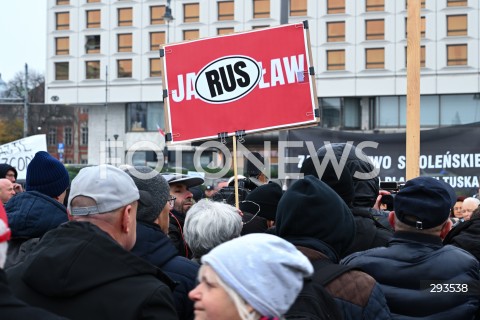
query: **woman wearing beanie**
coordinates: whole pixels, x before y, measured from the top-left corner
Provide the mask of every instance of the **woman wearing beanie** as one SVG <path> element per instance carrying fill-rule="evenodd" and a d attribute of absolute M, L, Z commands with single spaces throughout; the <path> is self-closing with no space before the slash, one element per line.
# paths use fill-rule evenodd
<path fill-rule="evenodd" d="M 201 258 L 202 266 L 199 272 L 199 285 L 188 295 L 195 302 L 195 320 L 246 320 L 281 319 L 295 300 L 303 285 L 303 278 L 310 276 L 313 272 L 313 268 L 308 259 L 290 243 L 276 236 L 268 234 L 251 234 L 231 240 L 218 246 Z"/>

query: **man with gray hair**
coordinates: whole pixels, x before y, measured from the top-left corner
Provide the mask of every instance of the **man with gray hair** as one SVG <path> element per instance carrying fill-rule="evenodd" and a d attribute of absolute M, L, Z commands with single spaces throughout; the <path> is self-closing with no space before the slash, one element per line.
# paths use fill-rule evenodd
<path fill-rule="evenodd" d="M 131 177 L 123 171 L 111 165 L 102 165 L 83 168 L 72 182 L 68 205 L 70 222 L 65 223 L 45 234 L 25 261 L 7 271 L 14 294 L 28 303 L 48 310 L 71 319 L 178 319 L 175 310 L 170 288 L 165 283 L 172 284 L 170 279 L 154 266 L 129 252 L 136 242 L 136 218 L 138 201 L 142 202 L 139 191 Z"/>
<path fill-rule="evenodd" d="M 184 232 L 185 240 L 192 251 L 194 260 L 200 262 L 201 257 L 212 249 L 220 244 L 235 238 L 239 237 L 243 226 L 241 217 L 238 210 L 229 204 L 207 200 L 201 200 L 191 208 L 186 218 Z"/>

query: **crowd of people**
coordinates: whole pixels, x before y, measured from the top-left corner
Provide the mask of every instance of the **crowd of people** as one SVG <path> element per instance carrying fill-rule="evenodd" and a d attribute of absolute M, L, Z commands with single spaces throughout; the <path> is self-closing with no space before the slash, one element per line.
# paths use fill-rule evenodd
<path fill-rule="evenodd" d="M 160 173 L 146 166 L 114 166 L 106 164 L 85 167 L 71 180 L 63 164 L 46 152 L 37 152 L 27 167 L 25 186 L 17 183 L 17 170 L 3 163 L 0 167 L 0 319 L 178 319 L 182 320 L 355 319 L 480 319 L 480 199 L 458 196 L 449 184 L 431 177 L 418 177 L 407 181 L 395 195 L 391 212 L 381 209 L 383 191 L 373 165 L 362 151 L 340 144 L 327 145 L 317 150 L 317 156 L 305 160 L 300 171 L 304 176 L 285 188 L 275 181 L 269 181 L 258 168 L 246 168 L 239 209 L 232 202 L 232 181 L 223 178 L 206 185 L 204 178 L 178 173 Z M 328 160 L 345 161 L 344 169 L 339 173 Z M 320 168 L 318 163 L 329 162 Z"/>

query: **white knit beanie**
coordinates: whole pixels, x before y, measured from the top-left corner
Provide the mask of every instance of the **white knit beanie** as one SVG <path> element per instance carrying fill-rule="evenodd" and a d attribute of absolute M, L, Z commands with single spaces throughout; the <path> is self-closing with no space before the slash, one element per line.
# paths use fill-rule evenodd
<path fill-rule="evenodd" d="M 263 316 L 279 318 L 286 313 L 303 287 L 303 278 L 309 276 L 313 273 L 313 268 L 309 260 L 290 243 L 274 235 L 258 233 L 253 233 L 231 240 L 220 245 L 201 258 L 202 263 L 211 266 L 220 278 L 258 312 Z"/>

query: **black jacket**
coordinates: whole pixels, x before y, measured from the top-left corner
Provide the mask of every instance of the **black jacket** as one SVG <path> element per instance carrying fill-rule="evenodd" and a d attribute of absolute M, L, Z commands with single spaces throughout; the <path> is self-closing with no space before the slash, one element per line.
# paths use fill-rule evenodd
<path fill-rule="evenodd" d="M 473 217 L 469 220 L 459 223 L 448 233 L 443 242 L 445 245 L 450 244 L 463 249 L 467 251 L 477 258 L 480 262 L 480 217 L 471 216 Z"/>
<path fill-rule="evenodd" d="M 137 221 L 137 239 L 134 247 L 131 252 L 148 261 L 159 268 L 173 280 L 178 283 L 173 292 L 174 300 L 179 319 L 194 319 L 193 306 L 193 302 L 188 297 L 189 291 L 193 290 L 196 284 L 196 280 L 199 267 L 198 264 L 184 257 L 178 256 L 178 252 L 170 240 L 162 231 L 158 225 L 141 221 Z"/>
<path fill-rule="evenodd" d="M 55 320 L 66 319 L 41 309 L 29 306 L 20 300 L 15 297 L 8 286 L 4 270 L 0 268 L 0 319 L 5 320 L 20 320 L 25 319 L 48 320 Z"/>
<path fill-rule="evenodd" d="M 177 250 L 179 255 L 191 259 L 193 255 L 190 249 L 184 239 L 184 235 L 183 231 L 185 219 L 184 215 L 179 213 L 174 210 L 170 211 L 170 219 L 169 230 L 168 235 Z"/>
<path fill-rule="evenodd" d="M 172 282 L 160 270 L 122 248 L 105 232 L 93 224 L 86 222 L 68 222 L 45 234 L 26 260 L 7 271 L 12 290 L 16 296 L 30 304 L 72 319 L 103 319 L 177 319 L 170 288 L 163 281 Z"/>

